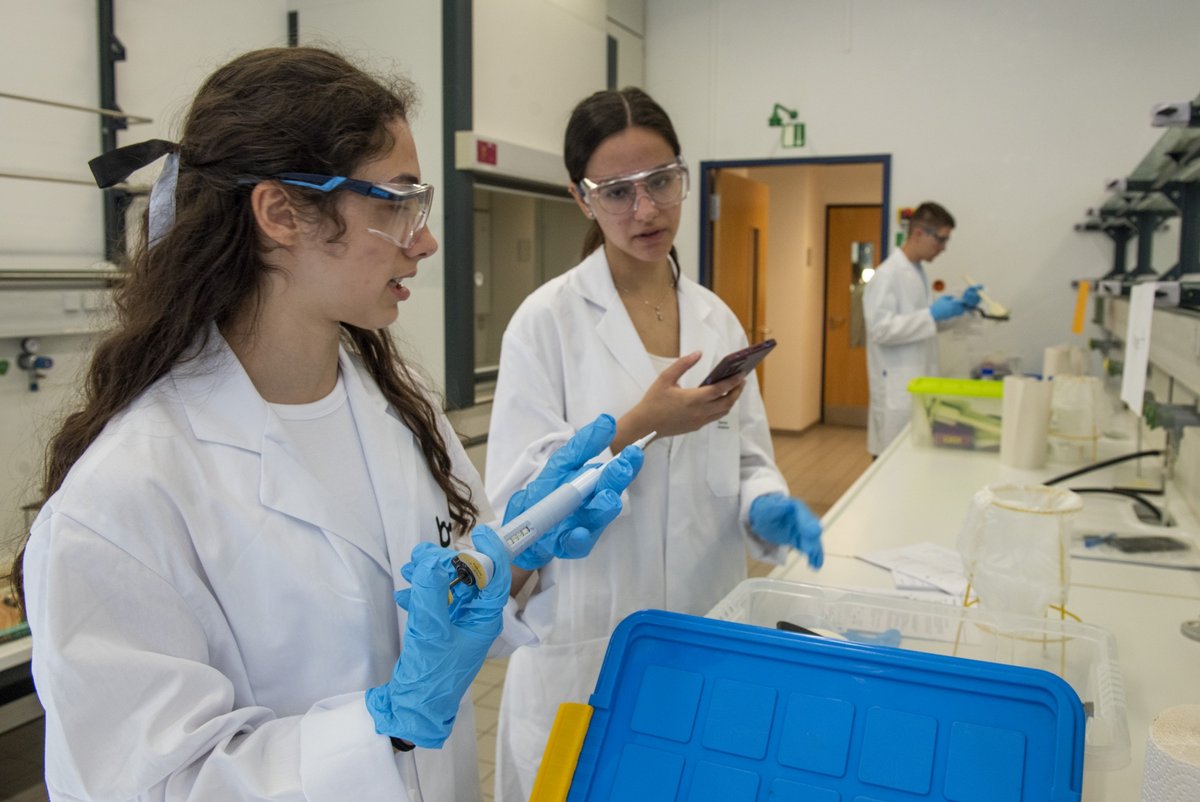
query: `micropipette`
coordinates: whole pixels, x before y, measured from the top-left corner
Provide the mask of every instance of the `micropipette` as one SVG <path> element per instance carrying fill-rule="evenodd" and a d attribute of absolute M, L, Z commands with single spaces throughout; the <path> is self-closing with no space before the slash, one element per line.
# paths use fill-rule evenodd
<path fill-rule="evenodd" d="M 511 557 L 515 558 L 546 532 L 580 507 L 594 489 L 608 460 L 586 466 L 580 474 L 570 481 L 561 485 L 538 502 L 495 531 Z M 457 574 L 451 585 L 461 582 L 483 588 L 492 578 L 495 567 L 491 558 L 475 550 L 462 550 L 451 560 Z M 631 444 L 644 449 L 658 432 L 652 432 Z"/>

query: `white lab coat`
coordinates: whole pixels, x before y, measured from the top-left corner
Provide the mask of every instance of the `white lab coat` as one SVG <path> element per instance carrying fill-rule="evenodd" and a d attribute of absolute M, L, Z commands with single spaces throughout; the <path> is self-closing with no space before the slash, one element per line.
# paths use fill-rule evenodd
<path fill-rule="evenodd" d="M 744 524 L 751 501 L 763 493 L 788 491 L 776 466 L 762 401 L 753 372 L 740 399 L 727 417 L 689 434 L 657 440 L 646 448 L 644 468 L 629 489 L 621 516 L 609 526 L 588 558 L 554 561 L 539 572 L 537 591 L 525 608 L 524 621 L 540 634 L 541 645 L 518 649 L 509 659 L 497 736 L 496 801 L 527 800 L 555 712 L 562 701 L 586 702 L 594 686 L 609 636 L 617 623 L 632 612 L 649 607 L 702 615 L 746 577 L 746 542 L 757 557 L 778 558 L 782 549 L 749 537 Z M 505 331 L 490 430 L 486 478 L 494 509 L 503 510 L 509 497 L 535 476 L 553 451 L 603 411 L 619 418 L 641 399 L 658 375 L 616 291 L 602 247 L 573 269 L 540 287 L 523 302 Z M 681 379 L 681 386 L 696 387 L 723 355 L 746 345 L 746 336 L 733 313 L 713 293 L 684 277 L 678 285 L 681 354 L 702 350 L 703 358 Z"/>
<path fill-rule="evenodd" d="M 867 359 L 870 399 L 868 426 L 868 451 L 878 456 L 899 433 L 911 417 L 911 398 L 907 389 L 911 378 L 938 375 L 937 326 L 929 310 L 932 300 L 930 289 L 922 268 L 910 261 L 901 248 L 897 248 L 878 267 L 863 294 L 863 305 L 867 336 Z"/>
<path fill-rule="evenodd" d="M 290 448 L 283 428 L 214 327 L 200 359 L 176 367 L 105 428 L 39 514 L 23 562 L 34 641 L 33 674 L 46 714 L 46 784 L 54 800 L 421 800 L 479 799 L 472 703 L 464 699 L 451 737 L 442 749 L 395 754 L 387 738 L 377 735 L 364 703 L 364 691 L 388 679 L 400 650 L 405 615 L 392 600 L 393 589 L 408 586 L 399 571 L 420 539 L 436 540 L 449 509 L 410 432 L 391 411 L 366 370 L 342 351 L 339 364 L 384 524 L 386 542 L 364 536 L 352 522 L 359 520 L 313 478 Z M 445 420 L 440 423 L 458 475 L 470 484 L 483 521 L 492 516 L 477 475 Z"/>

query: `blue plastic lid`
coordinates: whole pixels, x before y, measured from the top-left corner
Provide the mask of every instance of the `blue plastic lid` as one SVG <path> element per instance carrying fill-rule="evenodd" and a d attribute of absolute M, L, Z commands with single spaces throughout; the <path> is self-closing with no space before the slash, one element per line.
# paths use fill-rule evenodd
<path fill-rule="evenodd" d="M 591 703 L 594 710 L 567 800 L 637 800 L 643 802 L 885 802 L 889 800 L 943 800 L 957 802 L 1079 802 L 1082 785 L 1085 719 L 1081 700 L 1064 680 L 1046 671 L 777 631 L 750 625 L 659 611 L 642 611 L 626 618 L 613 634 Z"/>

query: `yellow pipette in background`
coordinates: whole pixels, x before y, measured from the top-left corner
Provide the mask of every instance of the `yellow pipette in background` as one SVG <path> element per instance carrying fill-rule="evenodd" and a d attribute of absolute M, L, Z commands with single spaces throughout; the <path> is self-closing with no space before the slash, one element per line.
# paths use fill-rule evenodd
<path fill-rule="evenodd" d="M 1083 334 L 1087 307 L 1087 301 L 1091 285 L 1089 281 L 1081 280 L 1078 284 L 1076 303 L 1073 317 L 1072 332 L 1076 334 Z"/>

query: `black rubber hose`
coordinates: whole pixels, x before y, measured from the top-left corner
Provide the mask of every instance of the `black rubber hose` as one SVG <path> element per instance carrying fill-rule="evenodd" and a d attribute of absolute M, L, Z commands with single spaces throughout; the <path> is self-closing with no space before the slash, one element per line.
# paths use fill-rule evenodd
<path fill-rule="evenodd" d="M 1166 525 L 1165 513 L 1158 507 L 1136 492 L 1120 488 L 1106 488 L 1098 487 L 1076 488 L 1066 488 L 1073 492 L 1082 494 L 1089 493 L 1121 495 L 1130 498 L 1153 513 L 1158 520 L 1160 525 Z"/>
<path fill-rule="evenodd" d="M 1162 450 L 1154 449 L 1135 452 L 1088 465 L 1076 470 L 1063 474 L 1042 482 L 1045 485 L 1053 485 L 1071 478 L 1127 461 L 1143 457 L 1162 455 Z"/>

